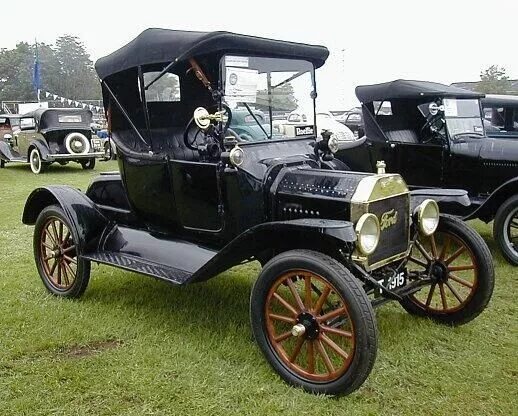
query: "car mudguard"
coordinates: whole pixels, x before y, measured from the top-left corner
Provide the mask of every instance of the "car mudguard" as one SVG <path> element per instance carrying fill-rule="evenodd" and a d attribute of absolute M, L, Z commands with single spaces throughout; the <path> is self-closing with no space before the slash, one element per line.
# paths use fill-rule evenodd
<path fill-rule="evenodd" d="M 77 241 L 79 254 L 96 250 L 99 241 L 103 233 L 109 222 L 107 218 L 97 209 L 95 205 L 85 194 L 78 190 L 68 186 L 55 185 L 37 188 L 29 196 L 25 205 L 22 217 L 22 223 L 29 225 L 34 225 L 38 216 L 45 207 L 52 205 L 59 205 L 63 210 L 68 220 L 73 226 L 71 231 L 74 235 L 75 242 Z"/>
<path fill-rule="evenodd" d="M 501 204 L 511 196 L 518 194 L 518 177 L 509 180 L 500 186 L 490 194 L 488 198 L 475 210 L 462 219 L 467 220 L 478 218 L 487 223 L 493 220 L 496 213 Z"/>
<path fill-rule="evenodd" d="M 9 161 L 13 159 L 13 157 L 10 146 L 9 144 L 5 142 L 0 140 L 0 159 L 5 161 Z"/>
<path fill-rule="evenodd" d="M 411 212 L 414 212 L 415 208 L 425 200 L 428 199 L 432 199 L 436 201 L 439 207 L 440 212 L 460 216 L 464 216 L 468 212 L 472 211 L 471 201 L 468 195 L 467 191 L 458 189 L 419 189 L 410 191 L 410 196 Z"/>
<path fill-rule="evenodd" d="M 330 254 L 339 254 L 340 249 L 347 251 L 356 240 L 356 233 L 352 222 L 320 219 L 295 219 L 297 220 L 268 222 L 252 227 L 238 236 L 225 246 L 210 260 L 189 278 L 189 283 L 206 280 L 220 273 L 225 270 L 253 257 L 263 264 L 273 256 L 283 251 L 296 248 L 312 249 Z M 263 258 L 258 254 L 262 252 Z"/>
<path fill-rule="evenodd" d="M 45 161 L 48 159 L 48 155 L 50 154 L 50 149 L 40 141 L 38 140 L 31 140 L 28 147 L 29 151 L 27 155 L 27 160 L 29 160 L 29 158 L 30 152 L 33 147 L 35 147 L 39 150 L 42 160 Z"/>

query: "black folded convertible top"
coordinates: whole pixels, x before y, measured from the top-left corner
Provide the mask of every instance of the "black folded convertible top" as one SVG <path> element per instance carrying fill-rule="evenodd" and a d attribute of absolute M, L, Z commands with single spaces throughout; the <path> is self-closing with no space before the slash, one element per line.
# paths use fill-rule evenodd
<path fill-rule="evenodd" d="M 107 56 L 99 59 L 95 65 L 96 71 L 101 79 L 118 72 L 142 65 L 171 62 L 177 59 L 184 60 L 197 55 L 223 51 L 234 53 L 252 54 L 295 58 L 310 60 L 317 68 L 324 64 L 329 54 L 326 47 L 270 39 L 219 31 L 213 32 L 182 31 L 153 28 L 144 31 L 133 40 L 126 45 Z"/>
<path fill-rule="evenodd" d="M 423 97 L 444 97 L 467 98 L 481 98 L 485 95 L 456 87 L 448 86 L 443 84 L 425 81 L 406 80 L 400 79 L 392 81 L 378 84 L 357 86 L 355 90 L 357 98 L 363 103 L 375 101 L 380 101 L 394 99 L 409 99 Z"/>

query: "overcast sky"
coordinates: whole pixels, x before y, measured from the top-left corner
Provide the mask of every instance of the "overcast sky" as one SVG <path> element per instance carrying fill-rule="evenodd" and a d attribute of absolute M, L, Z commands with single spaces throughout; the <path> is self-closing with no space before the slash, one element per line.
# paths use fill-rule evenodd
<path fill-rule="evenodd" d="M 463 0 L 401 1 L 379 0 L 327 1 L 213 0 L 111 2 L 107 0 L 66 1 L 58 0 L 26 0 L 22 2 L 9 2 L 8 15 L 4 15 L 0 27 L 0 47 L 12 48 L 20 41 L 53 43 L 59 35 L 68 34 L 80 36 L 94 60 L 111 52 L 129 41 L 144 29 L 150 27 L 203 31 L 222 30 L 286 40 L 325 45 L 330 49 L 330 57 L 317 76 L 320 109 L 345 109 L 355 105 L 354 86 L 361 84 L 368 84 L 400 78 L 427 80 L 445 83 L 478 80 L 480 71 L 495 63 L 505 67 L 509 76 L 518 78 L 517 42 L 516 19 L 518 15 L 518 0 L 469 1 Z"/>

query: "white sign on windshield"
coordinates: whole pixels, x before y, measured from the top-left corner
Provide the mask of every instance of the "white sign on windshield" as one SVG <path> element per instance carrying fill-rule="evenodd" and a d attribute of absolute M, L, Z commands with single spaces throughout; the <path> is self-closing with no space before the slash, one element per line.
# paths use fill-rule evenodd
<path fill-rule="evenodd" d="M 458 117 L 457 101 L 456 99 L 443 99 L 444 111 L 446 117 Z"/>
<path fill-rule="evenodd" d="M 259 75 L 257 70 L 242 68 L 228 68 L 227 66 L 226 71 L 225 94 L 228 102 L 256 103 L 257 99 L 257 90 Z"/>
<path fill-rule="evenodd" d="M 228 66 L 239 67 L 245 67 L 245 68 L 249 66 L 249 59 L 248 57 L 236 56 L 226 56 L 225 59 L 225 64 L 228 68 Z"/>

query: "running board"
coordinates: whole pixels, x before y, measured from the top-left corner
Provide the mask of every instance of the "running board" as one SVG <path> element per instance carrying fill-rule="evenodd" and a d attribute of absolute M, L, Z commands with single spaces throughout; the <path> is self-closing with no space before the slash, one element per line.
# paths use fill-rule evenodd
<path fill-rule="evenodd" d="M 145 230 L 140 230 L 127 227 L 117 226 L 103 237 L 98 251 L 91 253 L 84 253 L 81 257 L 87 260 L 109 265 L 147 275 L 179 285 L 187 284 L 190 278 L 217 254 L 217 250 L 210 249 L 191 242 L 177 239 L 169 239 Z"/>
<path fill-rule="evenodd" d="M 129 255 L 124 255 L 119 253 L 109 252 L 100 252 L 82 256 L 82 258 L 99 263 L 105 264 L 154 277 L 168 282 L 173 284 L 180 285 L 184 284 L 192 275 L 191 273 L 183 270 L 133 257 Z"/>

